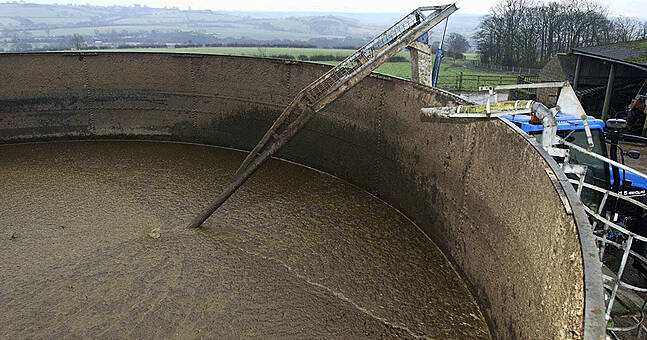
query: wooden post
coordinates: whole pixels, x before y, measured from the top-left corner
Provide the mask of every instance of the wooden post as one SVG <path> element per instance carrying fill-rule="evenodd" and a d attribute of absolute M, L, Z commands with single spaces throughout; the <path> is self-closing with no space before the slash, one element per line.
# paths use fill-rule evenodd
<path fill-rule="evenodd" d="M 601 118 L 604 122 L 608 118 L 608 114 L 610 103 L 615 75 L 615 64 L 611 62 L 608 78 L 607 86 L 602 111 Z"/>
<path fill-rule="evenodd" d="M 575 69 L 573 85 L 573 90 L 577 91 L 579 83 L 579 79 L 581 64 L 581 60 L 583 58 L 579 55 L 578 54 L 577 59 Z"/>
<path fill-rule="evenodd" d="M 458 91 L 461 91 L 462 90 L 463 76 L 463 72 L 460 72 L 459 74 L 459 78 Z"/>

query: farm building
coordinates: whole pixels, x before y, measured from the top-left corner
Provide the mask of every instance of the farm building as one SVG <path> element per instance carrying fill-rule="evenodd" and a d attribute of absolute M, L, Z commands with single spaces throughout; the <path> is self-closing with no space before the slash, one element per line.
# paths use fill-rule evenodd
<path fill-rule="evenodd" d="M 561 54 L 552 58 L 542 70 L 540 74 L 540 81 L 568 80 L 572 83 L 584 107 L 589 114 L 605 119 L 614 117 L 625 112 L 631 101 L 640 90 L 647 77 L 647 39 L 599 46 L 572 49 L 570 54 Z M 546 90 L 538 94 L 538 99 L 550 104 L 556 101 L 555 93 Z M 642 90 L 642 95 L 647 89 L 647 85 Z"/>

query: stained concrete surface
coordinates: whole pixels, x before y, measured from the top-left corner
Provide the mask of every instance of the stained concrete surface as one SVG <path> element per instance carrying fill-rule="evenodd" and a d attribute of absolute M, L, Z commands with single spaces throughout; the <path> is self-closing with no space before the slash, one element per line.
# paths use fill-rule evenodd
<path fill-rule="evenodd" d="M 468 289 L 438 248 L 408 219 L 366 192 L 326 174 L 282 161 L 271 160 L 197 231 L 184 228 L 191 217 L 224 187 L 245 154 L 231 150 L 173 143 L 103 141 L 43 143 L 0 146 L 0 237 L 0 305 L 0 338 L 39 337 L 151 337 L 162 338 L 211 337 L 375 337 L 489 339 L 487 325 Z"/>
<path fill-rule="evenodd" d="M 466 104 L 453 94 L 383 75 L 371 75 L 321 112 L 279 153 L 279 157 L 330 173 L 371 193 L 406 214 L 443 251 L 464 278 L 482 310 L 488 317 L 493 337 L 516 339 L 604 339 L 602 279 L 589 223 L 573 189 L 547 154 L 513 125 L 501 120 L 450 121 L 444 120 L 421 121 L 420 108 Z M 329 65 L 246 57 L 153 53 L 40 53 L 0 55 L 4 82 L 0 83 L 0 143 L 79 139 L 152 139 L 198 143 L 250 150 L 298 91 L 329 69 Z"/>

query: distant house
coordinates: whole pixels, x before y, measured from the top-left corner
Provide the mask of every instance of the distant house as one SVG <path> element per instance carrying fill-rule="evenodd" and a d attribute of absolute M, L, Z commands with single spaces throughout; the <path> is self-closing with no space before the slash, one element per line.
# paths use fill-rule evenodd
<path fill-rule="evenodd" d="M 647 39 L 592 47 L 575 48 L 568 54 L 561 54 L 556 56 L 547 63 L 540 73 L 540 81 L 567 80 L 571 82 L 588 113 L 601 117 L 605 119 L 614 117 L 616 113 L 626 110 L 627 106 L 635 96 L 647 77 Z M 549 105 L 555 99 L 554 94 L 543 90 L 543 94 L 538 94 L 538 100 L 547 100 Z M 643 91 L 647 91 L 647 84 Z"/>
<path fill-rule="evenodd" d="M 166 43 L 166 47 L 169 48 L 176 48 L 176 45 L 179 43 Z"/>

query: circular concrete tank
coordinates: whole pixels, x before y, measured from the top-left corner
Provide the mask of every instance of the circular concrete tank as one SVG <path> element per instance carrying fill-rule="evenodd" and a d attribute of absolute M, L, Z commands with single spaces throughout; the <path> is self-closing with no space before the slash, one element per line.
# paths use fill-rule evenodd
<path fill-rule="evenodd" d="M 536 144 L 503 120 L 456 121 L 420 120 L 420 107 L 458 104 L 463 101 L 451 94 L 390 77 L 373 74 L 315 117 L 277 156 L 336 176 L 378 197 L 407 216 L 440 248 L 466 283 L 495 337 L 527 339 L 603 338 L 604 331 L 602 286 L 599 262 L 587 219 L 571 188 L 555 164 Z M 9 144 L 38 141 L 115 139 L 186 142 L 250 150 L 288 102 L 299 90 L 324 72 L 328 66 L 257 58 L 177 54 L 129 53 L 0 54 L 0 143 Z M 165 243 L 173 252 L 183 250 L 177 247 L 193 235 L 199 240 L 205 235 L 184 230 L 169 233 L 144 222 L 147 240 L 177 238 L 178 243 Z M 9 226 L 5 216 L 2 243 L 16 241 L 25 226 Z M 416 336 L 423 333 L 399 333 L 403 327 L 393 333 L 309 333 L 343 336 Z M 20 163 L 18 159 L 5 158 L 4 169 Z M 4 276 L 12 270 L 6 264 L 15 262 L 4 260 L 0 272 Z M 67 197 L 62 207 L 74 207 L 74 195 Z M 187 291 L 183 302 L 201 299 Z M 48 286 L 46 281 L 28 286 L 36 290 Z M 219 227 L 217 215 L 208 221 L 215 230 Z M 394 248 L 406 232 L 393 235 Z M 113 277 L 95 268 L 96 278 Z M 246 268 L 256 274 L 266 268 L 253 266 Z M 5 302 L 13 293 L 4 291 L 0 296 Z M 23 211 L 37 214 L 39 210 L 25 207 Z M 90 328 L 92 319 L 78 321 Z M 10 182 L 5 174 L 2 185 L 7 188 Z M 395 303 L 391 310 L 406 310 Z M 201 265 L 198 270 L 208 270 L 209 265 Z"/>

